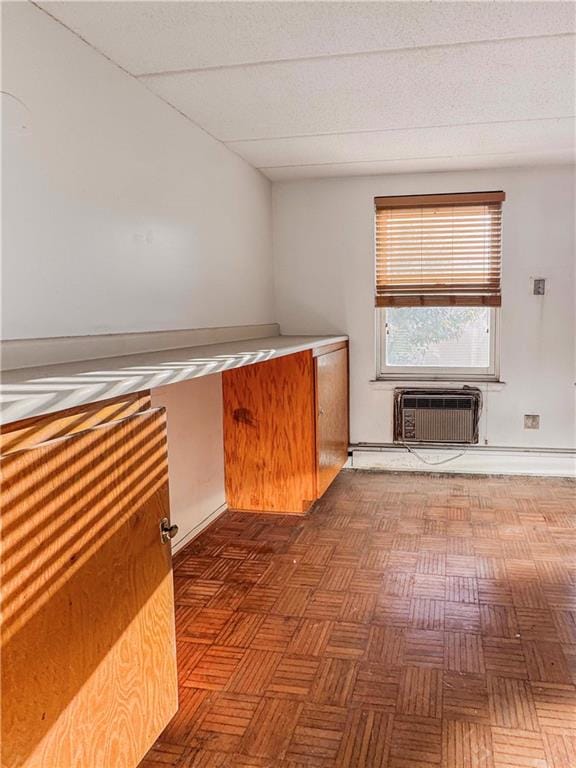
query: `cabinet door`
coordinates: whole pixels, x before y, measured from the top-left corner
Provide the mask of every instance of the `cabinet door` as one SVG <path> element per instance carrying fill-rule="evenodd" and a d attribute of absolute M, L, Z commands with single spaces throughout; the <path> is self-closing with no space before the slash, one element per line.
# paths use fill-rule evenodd
<path fill-rule="evenodd" d="M 168 515 L 168 491 L 165 416 L 163 410 L 152 410 L 5 455 L 2 459 L 2 556 L 3 620 L 1 658 L 2 698 L 2 768 L 130 768 L 136 766 L 177 709 L 174 615 L 170 544 L 161 542 L 159 522 Z"/>
<path fill-rule="evenodd" d="M 348 351 L 346 347 L 320 355 L 315 358 L 317 422 L 316 435 L 317 457 L 317 479 L 318 497 L 323 494 L 347 460 L 349 436 L 348 419 Z"/>
<path fill-rule="evenodd" d="M 225 471 L 227 500 L 230 507 L 238 510 L 269 511 L 303 514 L 315 499 L 314 387 L 314 369 L 311 350 L 286 356 L 224 372 L 222 376 L 223 392 Z"/>

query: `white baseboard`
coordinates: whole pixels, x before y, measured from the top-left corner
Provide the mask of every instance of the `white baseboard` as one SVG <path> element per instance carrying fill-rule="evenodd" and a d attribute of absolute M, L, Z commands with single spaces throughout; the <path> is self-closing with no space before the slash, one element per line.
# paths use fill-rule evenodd
<path fill-rule="evenodd" d="M 392 471 L 488 474 L 552 476 L 557 477 L 576 477 L 576 451 L 543 449 L 512 449 L 473 447 L 467 448 L 441 448 L 419 447 L 413 448 L 417 455 L 400 446 L 360 448 L 352 446 L 352 454 L 349 465 L 353 469 L 376 469 Z M 446 459 L 451 459 L 444 463 L 437 463 Z"/>
<path fill-rule="evenodd" d="M 227 510 L 227 504 L 224 503 L 205 518 L 193 528 L 180 537 L 178 540 L 172 543 L 172 554 L 175 554 L 189 543 L 195 538 L 212 522 Z"/>

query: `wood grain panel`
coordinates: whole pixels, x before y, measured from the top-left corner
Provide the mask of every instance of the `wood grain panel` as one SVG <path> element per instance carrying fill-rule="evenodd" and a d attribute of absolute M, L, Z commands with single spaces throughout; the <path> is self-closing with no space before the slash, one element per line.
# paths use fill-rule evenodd
<path fill-rule="evenodd" d="M 328 641 L 326 648 L 326 655 L 345 659 L 350 658 L 359 658 L 363 657 L 368 645 L 369 637 L 369 630 L 368 626 L 351 623 L 340 622 L 335 624 Z"/>
<path fill-rule="evenodd" d="M 333 351 L 346 348 L 348 343 L 347 341 L 343 341 L 339 342 L 336 342 L 332 344 L 326 345 L 313 349 L 313 356 L 316 357 L 331 353 Z"/>
<path fill-rule="evenodd" d="M 375 664 L 367 664 L 360 666 L 352 700 L 352 705 L 360 705 L 382 709 L 394 714 L 398 693 L 398 669 L 388 669 L 385 665 Z"/>
<path fill-rule="evenodd" d="M 2 458 L 2 573 L 3 595 L 2 660 L 2 727 L 4 768 L 87 768 L 136 765 L 178 707 L 170 546 L 160 543 L 159 521 L 168 514 L 168 492 L 165 414 L 157 409 L 8 454 Z"/>
<path fill-rule="evenodd" d="M 533 768 L 562 768 L 553 761 L 547 763 L 546 754 L 542 738 L 540 734 L 527 731 L 494 727 L 492 731 L 492 740 L 494 752 L 494 764 L 496 768 L 506 768 L 518 766 Z M 567 763 L 566 768 L 571 764 Z"/>
<path fill-rule="evenodd" d="M 490 724 L 490 717 L 487 685 L 485 676 L 468 674 L 445 672 L 443 678 L 443 714 L 446 719 Z"/>
<path fill-rule="evenodd" d="M 252 755 L 276 759 L 284 757 L 303 706 L 301 703 L 295 701 L 271 698 L 264 698 L 259 706 L 243 739 L 243 749 Z"/>
<path fill-rule="evenodd" d="M 309 698 L 312 686 L 319 664 L 319 660 L 311 658 L 291 657 L 285 657 L 280 663 L 268 688 L 268 693 L 277 697 L 290 698 Z"/>
<path fill-rule="evenodd" d="M 336 757 L 346 725 L 346 710 L 342 708 L 317 705 L 307 705 L 299 717 L 287 755 L 298 766 L 307 764 L 312 761 L 327 761 L 318 765 L 332 765 Z"/>
<path fill-rule="evenodd" d="M 493 757 L 492 734 L 489 726 L 476 723 L 452 721 L 444 721 L 443 744 L 443 754 L 446 766 L 478 766 L 478 768 L 495 768 Z"/>
<path fill-rule="evenodd" d="M 227 751 L 235 751 L 239 749 L 243 737 L 254 716 L 260 702 L 258 697 L 228 695 L 224 693 L 220 698 L 212 703 L 202 721 L 197 734 L 199 738 L 208 742 L 211 750 L 221 749 Z M 206 763 L 200 763 L 200 765 L 210 766 L 211 762 L 206 759 Z M 217 761 L 211 764 L 218 766 Z M 192 765 L 198 765 L 195 761 Z"/>
<path fill-rule="evenodd" d="M 304 513 L 316 498 L 315 471 L 315 441 L 313 375 L 313 360 L 311 350 L 224 372 L 222 376 L 224 412 L 225 473 L 227 501 L 231 509 L 296 513 Z"/>
<path fill-rule="evenodd" d="M 298 619 L 281 616 L 269 616 L 263 621 L 250 645 L 251 648 L 259 650 L 282 651 L 286 650 L 297 628 L 299 623 Z"/>
<path fill-rule="evenodd" d="M 25 419 L 2 426 L 0 432 L 0 453 L 4 455 L 15 450 L 20 450 L 56 438 L 80 432 L 101 424 L 119 420 L 141 411 L 148 410 L 151 406 L 150 393 L 146 391 L 64 410 L 53 414 Z"/>
<path fill-rule="evenodd" d="M 399 688 L 398 713 L 409 714 L 437 718 L 441 716 L 442 704 L 442 676 L 440 670 L 423 668 L 407 667 L 403 671 Z"/>
<path fill-rule="evenodd" d="M 265 689 L 272 678 L 274 673 L 282 658 L 282 654 L 270 651 L 256 650 L 249 650 L 245 654 L 232 679 L 229 689 L 236 692 L 246 694 L 256 694 Z"/>
<path fill-rule="evenodd" d="M 352 709 L 348 721 L 345 736 L 342 742 L 336 765 L 340 768 L 365 768 L 369 766 L 373 768 L 385 768 L 388 763 L 392 726 L 392 716 L 370 709 Z"/>
<path fill-rule="evenodd" d="M 318 704 L 328 704 L 336 706 L 346 706 L 350 700 L 356 679 L 357 667 L 354 662 L 337 658 L 326 658 L 321 661 L 311 699 Z"/>
<path fill-rule="evenodd" d="M 348 421 L 348 351 L 346 347 L 315 357 L 315 366 L 317 421 L 316 436 L 317 464 L 317 486 L 318 496 L 322 496 L 348 459 L 349 430 Z"/>
<path fill-rule="evenodd" d="M 491 718 L 492 724 L 508 728 L 516 728 L 526 730 L 538 730 L 538 721 L 533 697 L 530 687 L 526 681 L 502 677 L 490 677 L 488 683 Z"/>
<path fill-rule="evenodd" d="M 464 764 L 442 762 L 442 743 L 441 720 L 415 716 L 409 717 L 397 715 L 394 719 L 391 743 L 391 755 L 390 768 L 443 768 L 464 768 Z M 481 766 L 474 766 L 474 768 L 481 768 Z"/>
<path fill-rule="evenodd" d="M 223 647 L 213 646 L 206 651 L 186 679 L 186 685 L 195 688 L 211 690 L 220 690 L 224 689 L 243 656 L 244 651 L 231 647 Z"/>

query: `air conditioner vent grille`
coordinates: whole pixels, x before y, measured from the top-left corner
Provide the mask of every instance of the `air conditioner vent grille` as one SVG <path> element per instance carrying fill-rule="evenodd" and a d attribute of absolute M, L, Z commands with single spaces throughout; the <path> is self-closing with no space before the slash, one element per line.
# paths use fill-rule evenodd
<path fill-rule="evenodd" d="M 433 409 L 454 409 L 469 410 L 473 408 L 473 399 L 469 396 L 465 396 L 460 398 L 452 397 L 405 397 L 403 402 L 404 408 Z"/>
<path fill-rule="evenodd" d="M 402 442 L 478 443 L 478 423 L 481 406 L 481 393 L 479 389 L 466 388 L 458 390 L 395 390 L 394 427 L 394 441 Z"/>

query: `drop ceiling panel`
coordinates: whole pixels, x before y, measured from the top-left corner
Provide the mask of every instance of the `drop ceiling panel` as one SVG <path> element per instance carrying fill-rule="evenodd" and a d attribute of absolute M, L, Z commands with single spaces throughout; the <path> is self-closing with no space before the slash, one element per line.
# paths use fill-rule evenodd
<path fill-rule="evenodd" d="M 244 63 L 467 42 L 472 41 L 554 34 L 574 31 L 575 5 L 570 2 L 461 2 L 455 3 L 405 2 L 111 2 L 41 2 L 41 6 L 83 37 L 99 50 L 133 74 L 234 65 Z"/>
<path fill-rule="evenodd" d="M 574 152 L 565 150 L 550 150 L 543 152 L 536 152 L 463 156 L 455 155 L 451 157 L 420 159 L 393 160 L 381 162 L 351 163 L 344 167 L 340 164 L 327 164 L 304 166 L 290 166 L 279 168 L 261 169 L 264 174 L 273 181 L 279 181 L 314 178 L 431 172 L 458 170 L 474 170 L 486 168 L 531 166 L 574 163 Z"/>
<path fill-rule="evenodd" d="M 574 114 L 574 91 L 572 78 L 558 76 L 574 69 L 574 38 L 569 36 L 562 38 L 541 38 L 443 48 L 422 49 L 313 60 L 307 60 L 142 78 L 150 88 L 221 140 L 230 141 L 252 138 L 271 138 L 300 135 L 482 122 L 570 116 Z"/>
<path fill-rule="evenodd" d="M 576 2 L 294 2 L 119 2 L 89 1 L 44 2 L 39 5 L 193 121 L 273 179 L 468 168 L 574 161 Z"/>
<path fill-rule="evenodd" d="M 574 148 L 576 136 L 574 118 L 559 119 L 555 119 L 440 127 L 313 136 L 294 138 L 233 142 L 228 146 L 257 168 L 301 165 L 342 164 L 399 159 L 413 159 L 461 155 L 494 154 L 516 152 L 536 152 L 545 151 L 552 147 L 558 150 L 570 150 Z"/>

